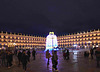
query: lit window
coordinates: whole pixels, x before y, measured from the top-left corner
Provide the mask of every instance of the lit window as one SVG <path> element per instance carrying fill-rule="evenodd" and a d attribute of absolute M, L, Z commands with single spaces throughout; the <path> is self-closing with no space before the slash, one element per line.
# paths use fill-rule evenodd
<path fill-rule="evenodd" d="M 5 37 L 8 38 L 8 36 Z"/>
<path fill-rule="evenodd" d="M 85 35 L 82 36 L 85 37 Z"/>
<path fill-rule="evenodd" d="M 89 39 L 92 40 L 92 38 Z"/>
<path fill-rule="evenodd" d="M 4 38 L 4 36 L 1 36 L 1 38 Z"/>
<path fill-rule="evenodd" d="M 82 37 L 81 35 L 80 37 Z"/>
<path fill-rule="evenodd" d="M 19 37 L 18 38 L 19 40 Z"/>
<path fill-rule="evenodd" d="M 82 40 L 81 38 L 80 41 Z"/>
<path fill-rule="evenodd" d="M 85 39 L 86 38 L 82 39 L 85 40 Z"/>
<path fill-rule="evenodd" d="M 92 39 L 96 39 L 96 37 L 95 37 Z"/>
<path fill-rule="evenodd" d="M 7 42 L 7 38 L 5 41 Z"/>
<path fill-rule="evenodd" d="M 99 36 L 100 34 L 98 33 L 97 35 Z"/>
<path fill-rule="evenodd" d="M 10 37 L 11 39 L 13 38 L 11 37 Z"/>
<path fill-rule="evenodd" d="M 20 42 L 19 39 L 18 42 Z"/>
<path fill-rule="evenodd" d="M 28 38 L 27 39 L 28 41 Z"/>
<path fill-rule="evenodd" d="M 96 36 L 96 34 L 94 34 L 92 35 Z"/>
<path fill-rule="evenodd" d="M 12 42 L 12 40 L 9 41 Z"/>
<path fill-rule="evenodd" d="M 89 36 L 87 35 L 86 35 L 87 37 Z"/>
<path fill-rule="evenodd" d="M 4 39 L 1 39 L 1 41 L 4 41 Z"/>
<path fill-rule="evenodd" d="M 16 39 L 16 37 L 13 38 Z"/>
<path fill-rule="evenodd" d="M 89 35 L 92 36 L 92 34 Z"/>
<path fill-rule="evenodd" d="M 85 39 L 88 40 L 88 38 Z"/>

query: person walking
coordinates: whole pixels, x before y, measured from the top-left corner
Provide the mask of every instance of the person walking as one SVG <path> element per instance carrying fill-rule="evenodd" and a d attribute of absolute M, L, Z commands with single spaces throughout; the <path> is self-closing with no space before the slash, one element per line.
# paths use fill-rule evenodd
<path fill-rule="evenodd" d="M 69 54 L 70 56 L 68 48 L 66 54 L 67 59 L 65 60 L 69 60 Z"/>
<path fill-rule="evenodd" d="M 47 50 L 46 53 L 46 58 L 48 59 L 47 64 L 47 68 L 49 64 L 49 58 L 50 60 L 51 54 L 50 55 L 49 50 Z"/>
<path fill-rule="evenodd" d="M 8 51 L 7 56 L 7 66 L 9 69 L 12 65 L 12 56 L 10 51 Z"/>
<path fill-rule="evenodd" d="M 100 67 L 99 63 L 100 61 L 100 48 L 97 48 L 95 52 L 96 57 L 97 67 Z"/>
<path fill-rule="evenodd" d="M 63 50 L 63 57 L 65 61 L 66 58 L 66 50 L 67 49 Z"/>
<path fill-rule="evenodd" d="M 90 49 L 91 59 L 93 59 L 93 56 L 94 52 L 92 48 Z"/>
<path fill-rule="evenodd" d="M 36 52 L 34 48 L 32 52 L 33 60 L 35 60 L 35 58 Z"/>
<path fill-rule="evenodd" d="M 2 66 L 5 66 L 6 64 L 6 54 L 4 50 L 2 50 L 1 57 L 2 62 Z"/>
<path fill-rule="evenodd" d="M 18 59 L 18 63 L 19 61 L 18 65 L 19 67 L 21 60 L 22 54 L 19 50 L 18 53 L 18 57 L 17 55 Z"/>
<path fill-rule="evenodd" d="M 28 56 L 26 54 L 24 50 L 22 54 L 22 59 L 21 59 L 23 67 L 23 68 L 26 72 L 27 66 Z"/>
<path fill-rule="evenodd" d="M 30 62 L 30 54 L 31 54 L 29 49 L 27 53 L 28 57 L 28 61 Z"/>
<path fill-rule="evenodd" d="M 53 55 L 52 56 L 52 62 L 53 66 L 52 69 L 55 69 L 53 70 L 58 71 L 57 67 L 58 61 L 57 62 L 58 58 L 57 51 L 54 51 Z"/>

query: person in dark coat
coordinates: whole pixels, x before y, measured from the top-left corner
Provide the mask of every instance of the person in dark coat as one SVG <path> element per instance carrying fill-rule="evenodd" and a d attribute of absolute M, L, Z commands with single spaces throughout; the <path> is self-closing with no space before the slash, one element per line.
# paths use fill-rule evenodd
<path fill-rule="evenodd" d="M 69 52 L 68 48 L 66 54 L 67 60 L 69 60 Z"/>
<path fill-rule="evenodd" d="M 53 55 L 52 56 L 52 65 L 53 63 L 52 69 L 55 69 L 53 70 L 58 71 L 57 67 L 58 61 L 57 62 L 58 58 L 57 51 L 54 51 Z"/>
<path fill-rule="evenodd" d="M 4 50 L 3 50 L 1 54 L 2 64 L 2 66 L 5 66 L 6 64 L 5 59 L 6 61 L 6 54 Z"/>
<path fill-rule="evenodd" d="M 23 67 L 23 68 L 26 72 L 27 65 L 28 57 L 25 52 L 24 50 L 22 54 L 22 59 L 21 59 Z"/>
<path fill-rule="evenodd" d="M 99 65 L 100 59 L 100 48 L 97 48 L 95 52 L 97 64 L 97 67 L 100 67 L 100 63 Z"/>
<path fill-rule="evenodd" d="M 66 58 L 66 48 L 63 52 L 63 57 L 65 61 Z"/>
<path fill-rule="evenodd" d="M 29 49 L 27 53 L 28 57 L 28 61 L 30 62 L 30 54 L 31 54 Z"/>
<path fill-rule="evenodd" d="M 84 57 L 87 58 L 89 57 L 89 52 L 87 51 L 84 52 Z"/>
<path fill-rule="evenodd" d="M 35 58 L 36 52 L 34 48 L 32 52 L 33 60 L 35 60 Z"/>
<path fill-rule="evenodd" d="M 18 53 L 18 58 L 19 64 L 17 65 L 20 65 L 22 54 L 19 50 Z"/>
<path fill-rule="evenodd" d="M 10 51 L 8 51 L 7 56 L 7 66 L 9 69 L 12 65 L 12 55 Z"/>
<path fill-rule="evenodd" d="M 90 49 L 91 59 L 93 59 L 93 56 L 94 52 L 92 48 Z"/>

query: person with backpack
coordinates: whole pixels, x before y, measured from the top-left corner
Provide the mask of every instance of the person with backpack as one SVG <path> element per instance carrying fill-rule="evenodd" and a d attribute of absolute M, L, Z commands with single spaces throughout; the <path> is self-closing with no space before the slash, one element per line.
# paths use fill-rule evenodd
<path fill-rule="evenodd" d="M 47 50 L 46 53 L 46 58 L 48 59 L 47 64 L 47 68 L 49 64 L 49 58 L 50 60 L 51 54 L 50 55 L 49 50 Z"/>

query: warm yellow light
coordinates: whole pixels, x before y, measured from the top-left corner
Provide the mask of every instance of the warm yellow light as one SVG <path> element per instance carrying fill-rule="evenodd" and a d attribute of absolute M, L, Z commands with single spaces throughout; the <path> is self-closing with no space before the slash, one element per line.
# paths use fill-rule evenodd
<path fill-rule="evenodd" d="M 80 37 L 82 37 L 81 35 Z"/>
<path fill-rule="evenodd" d="M 87 35 L 86 35 L 87 37 L 89 36 Z"/>
<path fill-rule="evenodd" d="M 97 34 L 92 34 L 95 36 Z"/>
<path fill-rule="evenodd" d="M 82 36 L 85 37 L 85 35 Z"/>
<path fill-rule="evenodd" d="M 18 38 L 19 40 L 19 37 Z"/>
<path fill-rule="evenodd" d="M 95 37 L 92 39 L 96 39 L 96 37 Z"/>
<path fill-rule="evenodd" d="M 1 41 L 4 41 L 4 39 L 1 39 Z"/>
<path fill-rule="evenodd" d="M 5 37 L 8 38 L 8 36 Z"/>
<path fill-rule="evenodd" d="M 16 37 L 13 38 L 16 39 Z"/>
<path fill-rule="evenodd" d="M 1 38 L 4 38 L 4 36 L 1 36 Z"/>
<path fill-rule="evenodd" d="M 80 41 L 82 40 L 81 38 Z"/>
<path fill-rule="evenodd" d="M 89 35 L 92 36 L 92 34 Z"/>
<path fill-rule="evenodd" d="M 98 33 L 97 35 L 99 36 L 100 34 Z"/>
<path fill-rule="evenodd" d="M 88 38 L 85 39 L 88 40 Z"/>

